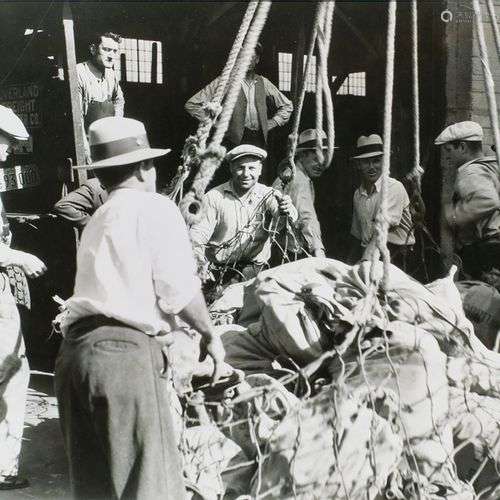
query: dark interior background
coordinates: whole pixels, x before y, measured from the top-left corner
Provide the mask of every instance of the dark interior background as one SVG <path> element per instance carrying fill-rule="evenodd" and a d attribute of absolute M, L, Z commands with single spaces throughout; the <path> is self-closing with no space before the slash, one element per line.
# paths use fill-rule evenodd
<path fill-rule="evenodd" d="M 145 122 L 153 145 L 172 147 L 172 153 L 159 163 L 159 184 L 164 185 L 175 173 L 185 137 L 196 130 L 196 123 L 184 112 L 183 105 L 189 97 L 218 75 L 223 67 L 246 8 L 246 2 L 154 2 L 72 1 L 77 61 L 88 58 L 88 42 L 95 31 L 114 31 L 125 37 L 161 41 L 163 46 L 163 84 L 121 82 L 126 101 L 125 115 Z M 60 197 L 68 159 L 74 155 L 68 82 L 59 78 L 65 67 L 65 49 L 62 20 L 62 3 L 56 1 L 16 2 L 2 1 L 0 5 L 0 43 L 3 59 L 0 75 L 0 89 L 19 83 L 36 83 L 40 91 L 36 102 L 41 126 L 32 129 L 34 154 L 12 159 L 17 163 L 36 163 L 43 179 L 40 186 L 1 193 L 7 211 L 47 213 Z M 359 134 L 382 133 L 384 96 L 387 4 L 383 2 L 342 2 L 336 1 L 329 66 L 330 75 L 340 76 L 355 72 L 366 72 L 366 96 L 334 95 L 336 154 L 332 165 L 316 184 L 316 203 L 329 256 L 342 259 L 347 255 L 353 193 L 358 181 L 349 159 Z M 71 294 L 74 247 L 73 231 L 54 220 L 42 220 L 32 225 L 12 223 L 16 246 L 34 253 L 46 260 L 49 270 L 47 276 L 32 284 L 33 308 L 22 315 L 31 361 L 42 367 L 51 367 L 59 340 L 56 336 L 50 337 L 50 321 L 58 309 L 50 297 L 56 293 L 65 298 Z M 419 49 L 421 144 L 422 163 L 426 170 L 424 189 L 430 231 L 437 237 L 439 232 L 440 173 L 432 141 L 444 124 L 444 63 L 443 24 L 439 22 L 440 1 L 419 1 Z M 394 177 L 399 178 L 413 167 L 412 84 L 410 22 L 410 3 L 398 2 L 391 169 Z M 278 85 L 278 52 L 296 53 L 297 47 L 309 41 L 315 2 L 274 2 L 261 38 L 265 50 L 257 71 Z M 271 134 L 269 141 L 270 167 L 274 168 L 285 153 L 290 124 Z M 315 126 L 314 93 L 307 93 L 300 129 Z M 23 35 L 27 27 L 36 29 L 32 36 Z M 284 93 L 291 98 L 295 96 L 293 91 Z"/>

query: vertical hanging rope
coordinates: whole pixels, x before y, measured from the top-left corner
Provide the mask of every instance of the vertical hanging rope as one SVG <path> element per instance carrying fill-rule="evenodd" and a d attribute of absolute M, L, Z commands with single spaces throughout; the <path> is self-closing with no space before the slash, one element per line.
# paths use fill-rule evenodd
<path fill-rule="evenodd" d="M 375 280 L 375 265 L 381 253 L 384 271 L 380 285 L 383 290 L 388 289 L 389 269 L 389 264 L 390 260 L 387 245 L 388 230 L 389 230 L 387 211 L 388 185 L 388 181 L 390 170 L 391 137 L 392 127 L 392 115 L 395 49 L 396 5 L 396 0 L 391 0 L 388 4 L 388 21 L 387 34 L 385 88 L 384 103 L 383 159 L 382 178 L 380 194 L 380 206 L 376 217 L 374 238 L 376 239 L 376 247 L 372 255 L 371 280 Z"/>
<path fill-rule="evenodd" d="M 318 52 L 316 70 L 315 110 L 315 127 L 318 131 L 323 129 L 323 80 L 322 69 L 324 50 L 324 46 L 326 23 L 326 13 L 327 7 L 326 2 L 320 2 L 321 13 L 320 14 L 320 23 L 318 27 L 317 42 Z M 318 135 L 316 138 L 316 151 L 320 163 L 323 163 L 324 159 L 321 144 L 321 139 Z"/>
<path fill-rule="evenodd" d="M 183 199 L 179 205 L 184 217 L 188 224 L 192 224 L 200 217 L 201 209 L 201 201 L 207 187 L 217 169 L 220 165 L 225 155 L 225 148 L 220 145 L 228 128 L 241 85 L 254 53 L 258 39 L 267 19 L 271 2 L 266 0 L 259 3 L 252 22 L 235 64 L 235 70 L 231 76 L 229 87 L 218 122 L 211 143 L 200 157 L 201 164 L 190 191 Z"/>
<path fill-rule="evenodd" d="M 318 38 L 318 47 L 320 55 L 321 92 L 325 108 L 325 112 L 327 125 L 327 152 L 325 157 L 321 156 L 324 167 L 328 168 L 333 158 L 335 136 L 334 121 L 333 102 L 330 87 L 328 72 L 328 57 L 330 49 L 332 30 L 333 14 L 335 6 L 334 0 L 326 2 L 323 33 L 325 38 Z M 321 150 L 319 136 L 318 139 L 318 150 Z"/>
<path fill-rule="evenodd" d="M 411 10 L 412 24 L 411 36 L 412 42 L 412 71 L 413 83 L 412 87 L 413 93 L 413 112 L 414 138 L 413 146 L 414 148 L 414 163 L 413 170 L 417 173 L 420 166 L 420 138 L 419 93 L 419 80 L 418 57 L 418 23 L 417 0 L 412 0 Z"/>
<path fill-rule="evenodd" d="M 494 8 L 493 1 L 491 0 L 486 0 L 487 5 L 491 23 L 494 35 L 495 42 L 497 51 L 497 55 L 500 60 L 500 34 L 498 26 L 496 19 L 495 9 Z"/>
<path fill-rule="evenodd" d="M 496 156 L 498 164 L 500 165 L 500 135 L 498 119 L 498 115 L 495 92 L 493 79 L 491 74 L 485 37 L 482 21 L 481 9 L 480 7 L 479 0 L 473 0 L 474 16 L 476 30 L 478 37 L 480 56 L 484 76 L 489 108 L 490 119 L 493 132 L 496 149 Z"/>
<path fill-rule="evenodd" d="M 319 22 L 322 9 L 321 3 L 317 3 L 316 10 L 306 61 L 306 64 L 303 73 L 297 104 L 295 105 L 292 131 L 288 138 L 288 162 L 290 166 L 290 170 L 285 169 L 281 172 L 280 177 L 281 181 L 285 185 L 294 177 L 296 167 L 294 159 L 298 140 L 298 132 L 300 124 L 300 120 L 306 93 L 307 85 L 307 78 L 309 74 L 313 54 L 317 36 Z"/>

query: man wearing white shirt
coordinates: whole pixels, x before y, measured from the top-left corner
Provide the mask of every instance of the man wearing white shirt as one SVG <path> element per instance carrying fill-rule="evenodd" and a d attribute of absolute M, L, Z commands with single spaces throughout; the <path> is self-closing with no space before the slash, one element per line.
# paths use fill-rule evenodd
<path fill-rule="evenodd" d="M 375 134 L 368 136 L 361 136 L 357 142 L 356 155 L 352 157 L 358 169 L 361 179 L 360 187 L 355 191 L 353 198 L 353 211 L 351 233 L 355 241 L 354 248 L 350 259 L 355 262 L 363 253 L 372 239 L 374 234 L 376 216 L 380 207 L 380 197 L 383 151 L 383 143 L 381 137 Z M 387 212 L 389 227 L 387 240 L 392 263 L 402 268 L 406 267 L 407 260 L 411 260 L 411 255 L 415 241 L 408 194 L 400 181 L 389 177 L 387 191 Z"/>
<path fill-rule="evenodd" d="M 223 365 L 224 351 L 220 339 L 214 335 L 202 294 L 186 226 L 178 209 L 168 198 L 155 193 L 156 175 L 153 159 L 170 151 L 150 148 L 143 124 L 127 118 L 109 117 L 94 122 L 90 128 L 91 165 L 97 177 L 110 193 L 107 202 L 98 209 L 86 225 L 78 251 L 74 295 L 66 302 L 67 311 L 61 327 L 65 336 L 56 365 L 56 389 L 65 444 L 69 459 L 71 484 L 76 498 L 144 498 L 183 499 L 185 495 L 176 441 L 172 426 L 164 358 L 160 343 L 176 326 L 176 315 L 202 335 L 201 349 L 213 359 L 214 381 L 218 378 Z"/>

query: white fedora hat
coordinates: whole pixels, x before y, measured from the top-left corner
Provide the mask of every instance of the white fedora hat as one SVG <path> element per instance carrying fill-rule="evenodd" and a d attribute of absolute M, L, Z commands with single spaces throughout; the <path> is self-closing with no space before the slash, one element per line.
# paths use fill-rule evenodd
<path fill-rule="evenodd" d="M 351 159 L 359 159 L 379 156 L 383 156 L 383 143 L 382 138 L 376 134 L 372 134 L 368 136 L 360 136 L 357 141 L 356 150 L 355 154 Z"/>
<path fill-rule="evenodd" d="M 171 151 L 170 149 L 158 149 L 150 148 L 145 128 L 142 122 L 133 119 L 121 117 L 107 117 L 94 121 L 89 128 L 89 137 L 90 155 L 92 159 L 91 164 L 75 166 L 74 169 L 95 169 L 118 166 L 127 165 L 162 156 Z"/>
<path fill-rule="evenodd" d="M 14 138 L 18 140 L 26 140 L 29 138 L 29 134 L 24 125 L 20 119 L 10 108 L 0 105 L 0 134 L 3 133 L 3 134 Z"/>
<path fill-rule="evenodd" d="M 312 150 L 316 149 L 317 145 L 317 140 L 319 136 L 321 144 L 321 149 L 327 149 L 327 138 L 326 134 L 323 130 L 313 129 L 307 129 L 300 133 L 297 144 L 296 152 L 308 150 Z"/>

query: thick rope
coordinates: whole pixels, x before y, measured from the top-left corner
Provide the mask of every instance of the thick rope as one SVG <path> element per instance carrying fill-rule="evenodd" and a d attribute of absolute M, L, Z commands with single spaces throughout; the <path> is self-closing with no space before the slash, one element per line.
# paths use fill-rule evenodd
<path fill-rule="evenodd" d="M 496 19 L 495 9 L 494 8 L 493 1 L 491 0 L 486 0 L 487 5 L 491 23 L 494 35 L 495 42 L 497 51 L 497 55 L 500 60 L 500 34 L 498 26 Z"/>
<path fill-rule="evenodd" d="M 496 149 L 496 156 L 498 164 L 500 165 L 500 135 L 497 106 L 495 92 L 494 83 L 490 69 L 488 54 L 482 20 L 481 10 L 479 0 L 473 0 L 473 6 L 475 14 L 474 18 L 479 45 L 480 57 L 482 65 L 489 107 L 490 120 L 493 132 Z"/>
<path fill-rule="evenodd" d="M 180 201 L 183 196 L 183 186 L 192 168 L 198 164 L 200 155 L 206 148 L 206 142 L 221 110 L 221 102 L 226 91 L 228 82 L 234 67 L 237 58 L 258 4 L 256 0 L 249 3 L 236 37 L 234 41 L 229 55 L 223 70 L 220 76 L 216 91 L 213 100 L 205 104 L 203 109 L 204 113 L 204 117 L 199 123 L 196 134 L 188 137 L 185 142 L 182 154 L 183 161 L 178 170 L 174 178 L 165 190 L 165 194 L 175 201 Z"/>
<path fill-rule="evenodd" d="M 417 0 L 412 0 L 411 10 L 412 20 L 412 29 L 411 33 L 412 45 L 412 68 L 413 84 L 412 88 L 413 108 L 413 124 L 414 140 L 413 144 L 414 150 L 414 163 L 413 170 L 416 174 L 420 167 L 420 120 L 419 97 L 419 93 L 418 42 L 418 21 Z"/>
<path fill-rule="evenodd" d="M 241 86 L 243 80 L 253 56 L 258 39 L 267 19 L 271 3 L 270 1 L 263 1 L 259 4 L 236 63 L 235 70 L 232 75 L 229 87 L 217 125 L 211 143 L 200 158 L 201 162 L 199 170 L 195 178 L 191 189 L 180 203 L 181 210 L 186 221 L 190 225 L 197 221 L 201 215 L 201 201 L 207 187 L 225 155 L 225 148 L 221 144 L 228 127 Z"/>
<path fill-rule="evenodd" d="M 396 8 L 396 0 L 391 0 L 388 5 L 388 18 L 386 60 L 385 93 L 384 98 L 383 164 L 381 180 L 380 205 L 376 218 L 374 235 L 376 246 L 372 255 L 371 278 L 375 282 L 375 276 L 376 264 L 381 253 L 384 272 L 380 285 L 384 291 L 388 288 L 390 256 L 387 247 L 387 240 L 389 227 L 387 211 L 388 207 L 388 180 L 390 172 L 390 163 L 392 119 L 395 46 Z"/>
<path fill-rule="evenodd" d="M 320 138 L 317 136 L 317 151 L 321 153 L 319 157 L 323 164 L 324 168 L 328 168 L 333 158 L 335 136 L 334 121 L 333 102 L 330 87 L 328 73 L 328 60 L 332 31 L 333 14 L 336 2 L 332 1 L 326 2 L 323 29 L 324 38 L 318 36 L 318 46 L 320 58 L 320 64 L 319 64 L 321 79 L 321 88 L 316 91 L 321 90 L 321 94 L 323 98 L 325 109 L 327 127 L 327 154 L 323 157 Z M 322 125 L 319 129 L 321 131 Z"/>
<path fill-rule="evenodd" d="M 291 170 L 285 169 L 280 173 L 280 179 L 285 186 L 295 175 L 296 166 L 294 158 L 295 157 L 298 139 L 298 133 L 307 85 L 307 78 L 310 68 L 317 36 L 319 21 L 322 10 L 322 3 L 317 3 L 316 12 L 307 55 L 305 68 L 304 69 L 297 103 L 294 110 L 294 117 L 292 131 L 288 139 L 288 162 Z M 301 60 L 297 63 L 300 64 Z"/>

